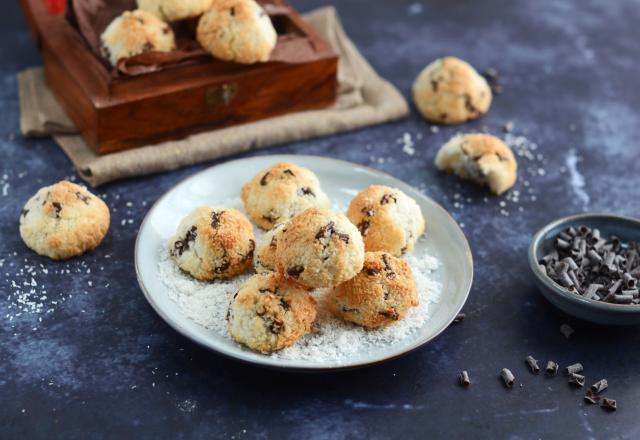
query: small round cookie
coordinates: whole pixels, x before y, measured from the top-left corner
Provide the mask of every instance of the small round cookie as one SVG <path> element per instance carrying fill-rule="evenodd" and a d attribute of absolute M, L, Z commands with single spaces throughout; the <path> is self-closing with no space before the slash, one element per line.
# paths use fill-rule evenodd
<path fill-rule="evenodd" d="M 312 208 L 293 218 L 281 234 L 276 251 L 276 262 L 278 271 L 287 277 L 295 280 L 307 288 L 333 287 L 353 277 L 361 270 L 364 259 L 364 246 L 361 235 L 356 228 L 344 215 L 333 213 L 329 211 Z"/>
<path fill-rule="evenodd" d="M 454 57 L 446 57 L 436 60 L 423 69 L 414 82 L 413 87 L 413 96 L 416 107 L 425 119 L 436 123 L 449 124 L 458 124 L 481 117 L 488 111 L 492 100 L 492 94 L 489 84 L 473 67 L 464 61 Z"/>
<path fill-rule="evenodd" d="M 435 159 L 435 165 L 441 170 L 454 173 L 462 178 L 470 180 L 482 185 L 488 185 L 492 192 L 499 195 L 506 191 L 514 185 L 517 179 L 517 163 L 514 155 L 510 148 L 497 137 L 486 134 L 475 133 L 475 134 L 456 135 L 441 147 Z"/>
<path fill-rule="evenodd" d="M 174 33 L 169 25 L 149 12 L 140 10 L 124 12 L 113 20 L 101 35 L 101 50 L 103 55 L 114 67 L 120 59 L 152 51 L 168 52 L 176 48 Z"/>
<path fill-rule="evenodd" d="M 37 253 L 55 260 L 66 259 L 80 255 L 97 247 L 102 241 L 108 230 L 110 222 L 110 214 L 107 205 L 99 198 L 77 184 L 67 181 L 62 181 L 50 186 L 41 188 L 25 205 L 20 216 L 20 234 L 26 245 Z"/>
<path fill-rule="evenodd" d="M 210 8 L 213 0 L 137 0 L 137 5 L 139 9 L 149 12 L 153 14 L 162 20 L 169 22 L 200 16 Z"/>
<path fill-rule="evenodd" d="M 228 208 L 216 208 L 200 207 L 195 209 L 180 222 L 176 234 L 170 242 L 169 249 L 172 256 L 180 268 L 197 279 L 207 281 L 232 277 L 244 273 L 251 267 L 255 245 L 252 225 L 242 213 L 234 209 Z"/>
<path fill-rule="evenodd" d="M 316 301 L 308 292 L 295 283 L 288 281 L 279 274 L 273 273 L 255 275 L 245 282 L 232 297 L 227 314 L 228 329 L 234 340 L 256 351 L 267 353 L 273 352 L 292 345 L 300 338 L 311 331 L 311 325 L 316 317 Z"/>
<path fill-rule="evenodd" d="M 275 227 L 264 234 L 259 244 L 257 245 L 254 257 L 254 267 L 257 273 L 264 273 L 271 272 L 276 270 L 276 254 L 277 244 L 281 234 L 284 229 L 286 224 L 282 223 L 275 226 Z"/>
<path fill-rule="evenodd" d="M 405 260 L 397 258 L 385 252 L 366 252 L 363 270 L 355 277 L 337 286 L 330 295 L 328 305 L 333 314 L 343 319 L 370 329 L 387 326 L 401 320 L 407 315 L 409 308 L 418 305 L 417 287 L 410 266 Z"/>
<path fill-rule="evenodd" d="M 204 49 L 215 57 L 223 60 L 246 64 L 268 61 L 269 57 L 277 42 L 277 34 L 269 17 L 259 4 L 252 0 L 215 0 L 211 7 L 200 19 L 197 29 L 197 39 Z"/>
<path fill-rule="evenodd" d="M 267 231 L 277 224 L 285 222 L 309 208 L 328 209 L 330 205 L 328 197 L 321 189 L 319 180 L 312 171 L 291 163 L 281 162 L 263 170 L 242 188 L 241 195 L 244 205 L 254 223 Z"/>
<path fill-rule="evenodd" d="M 358 229 L 362 235 L 367 252 L 380 251 L 386 251 L 395 256 L 399 256 L 413 249 L 416 241 L 425 231 L 425 221 L 420 208 L 414 200 L 398 189 L 375 185 L 366 188 L 356 195 L 352 200 L 347 211 L 347 217 Z"/>

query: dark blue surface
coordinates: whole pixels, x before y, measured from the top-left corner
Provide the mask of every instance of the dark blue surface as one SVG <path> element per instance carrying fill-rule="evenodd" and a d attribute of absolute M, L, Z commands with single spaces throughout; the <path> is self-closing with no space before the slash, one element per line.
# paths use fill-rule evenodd
<path fill-rule="evenodd" d="M 161 175 L 114 183 L 98 189 L 112 209 L 112 229 L 99 250 L 68 263 L 53 263 L 26 250 L 17 233 L 19 212 L 27 199 L 40 187 L 75 174 L 70 162 L 49 139 L 23 139 L 19 134 L 16 72 L 41 62 L 16 5 L 8 1 L 0 19 L 1 118 L 0 123 L 0 217 L 2 221 L 0 298 L 0 438 L 380 438 L 640 438 L 637 410 L 640 401 L 638 328 L 606 328 L 572 321 L 553 309 L 536 291 L 527 267 L 526 249 L 533 232 L 556 217 L 591 210 L 638 216 L 639 183 L 640 91 L 638 84 L 640 2 L 634 1 L 426 1 L 422 2 L 343 0 L 337 5 L 346 29 L 371 63 L 406 94 L 419 70 L 435 57 L 452 53 L 480 68 L 497 67 L 504 89 L 484 120 L 435 132 L 414 113 L 404 121 L 352 133 L 267 149 L 256 154 L 300 153 L 326 155 L 377 167 L 413 184 L 444 205 L 464 226 L 476 259 L 476 280 L 465 310 L 469 317 L 423 348 L 391 363 L 356 371 L 325 375 L 293 375 L 244 366 L 203 350 L 172 331 L 148 306 L 135 281 L 132 246 L 140 223 L 150 204 L 179 180 L 217 161 Z M 497 134 L 508 119 L 515 123 L 515 135 L 523 134 L 538 145 L 533 161 L 520 156 L 519 197 L 496 199 L 477 188 L 438 173 L 431 164 L 438 147 L 456 132 L 483 129 Z M 619 400 L 617 414 L 582 403 L 583 391 L 571 388 L 563 377 L 549 379 L 527 373 L 523 359 L 527 354 L 565 364 L 583 362 L 589 384 L 605 376 L 610 384 L 606 394 Z M 46 295 L 42 312 L 20 312 L 18 297 L 26 290 L 30 297 Z M 502 367 L 510 367 L 518 379 L 514 389 L 504 390 L 497 375 Z M 456 386 L 456 374 L 467 368 L 474 384 L 467 390 Z M 398 140 L 409 132 L 417 153 L 408 156 Z M 570 322 L 577 332 L 567 341 L 558 330 L 563 322 Z M 303 10 L 320 5 L 321 1 L 292 1 Z M 32 276 L 24 266 L 35 266 Z"/>

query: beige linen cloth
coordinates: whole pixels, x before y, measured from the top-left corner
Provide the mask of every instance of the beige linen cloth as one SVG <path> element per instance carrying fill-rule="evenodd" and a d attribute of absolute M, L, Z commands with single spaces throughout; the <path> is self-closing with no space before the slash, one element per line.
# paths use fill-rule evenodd
<path fill-rule="evenodd" d="M 97 155 L 90 149 L 56 101 L 47 86 L 41 68 L 34 68 L 21 72 L 18 76 L 21 113 L 21 130 L 24 136 L 38 136 L 51 135 L 71 160 L 82 178 L 94 187 L 118 179 L 164 171 L 258 148 L 356 129 L 397 119 L 408 114 L 408 105 L 396 88 L 378 75 L 362 56 L 344 31 L 334 8 L 326 7 L 311 12 L 305 15 L 306 20 L 329 42 L 340 57 L 338 78 L 339 90 L 336 103 L 330 108 L 296 113 L 192 135 L 186 138 L 105 155 Z"/>

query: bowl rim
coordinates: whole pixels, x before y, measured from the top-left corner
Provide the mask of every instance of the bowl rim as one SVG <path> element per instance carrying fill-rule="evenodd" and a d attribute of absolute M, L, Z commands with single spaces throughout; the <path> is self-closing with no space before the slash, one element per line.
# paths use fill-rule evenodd
<path fill-rule="evenodd" d="M 626 315 L 640 313 L 640 304 L 636 305 L 607 303 L 582 297 L 565 289 L 556 283 L 550 278 L 540 269 L 536 254 L 541 245 L 542 239 L 549 231 L 565 223 L 577 221 L 583 221 L 588 224 L 588 221 L 597 218 L 601 219 L 604 218 L 616 221 L 622 221 L 635 223 L 640 232 L 640 220 L 632 217 L 614 214 L 600 213 L 582 213 L 563 217 L 553 221 L 544 226 L 535 233 L 531 241 L 528 251 L 528 259 L 530 268 L 536 278 L 541 282 L 552 292 L 558 296 L 582 307 L 591 308 L 604 312 Z"/>

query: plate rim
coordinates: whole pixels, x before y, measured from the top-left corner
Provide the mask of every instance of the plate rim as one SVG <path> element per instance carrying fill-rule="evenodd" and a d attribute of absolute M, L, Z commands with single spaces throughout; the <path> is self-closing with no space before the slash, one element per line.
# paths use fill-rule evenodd
<path fill-rule="evenodd" d="M 139 227 L 134 246 L 134 265 L 138 284 L 147 302 L 166 324 L 181 335 L 200 346 L 219 355 L 247 364 L 269 369 L 302 372 L 323 372 L 342 371 L 378 365 L 406 355 L 420 348 L 440 336 L 451 324 L 457 315 L 467 302 L 473 284 L 474 274 L 474 263 L 472 251 L 465 234 L 458 223 L 448 211 L 437 202 L 411 185 L 388 173 L 369 166 L 346 160 L 317 155 L 295 154 L 264 154 L 224 161 L 207 167 L 180 180 L 163 193 L 151 206 L 145 215 Z M 463 299 L 448 321 L 430 337 L 411 345 L 402 352 L 368 361 L 326 367 L 278 365 L 257 360 L 238 357 L 220 350 L 207 343 L 191 333 L 165 314 L 163 310 L 154 300 L 143 282 L 139 265 L 140 237 L 153 212 L 164 199 L 176 188 L 215 168 L 237 162 L 242 162 L 273 157 L 273 161 L 293 161 L 297 159 L 318 160 L 333 162 L 352 167 L 359 167 L 371 173 L 380 175 L 402 183 L 410 188 L 420 196 L 428 200 L 447 217 L 451 220 L 462 236 L 464 252 L 470 271 L 468 282 L 463 288 Z"/>

